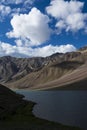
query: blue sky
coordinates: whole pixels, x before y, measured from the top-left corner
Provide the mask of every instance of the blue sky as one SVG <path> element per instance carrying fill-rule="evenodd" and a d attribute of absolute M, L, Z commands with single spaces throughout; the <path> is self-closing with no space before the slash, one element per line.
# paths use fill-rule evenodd
<path fill-rule="evenodd" d="M 11 55 L 9 56 L 22 57 L 26 57 L 41 56 L 45 57 L 57 52 L 61 52 L 64 53 L 77 50 L 79 48 L 83 46 L 87 45 L 87 1 L 85 0 L 1 0 L 0 3 L 0 56 Z"/>

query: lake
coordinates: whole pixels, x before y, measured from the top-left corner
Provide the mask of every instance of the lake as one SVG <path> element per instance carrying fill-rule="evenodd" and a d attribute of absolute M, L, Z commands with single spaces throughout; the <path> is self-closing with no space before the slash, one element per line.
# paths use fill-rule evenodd
<path fill-rule="evenodd" d="M 22 90 L 18 90 L 15 92 L 23 94 L 25 97 L 25 99 L 33 101 L 37 103 L 34 108 L 33 111 L 34 115 L 41 118 L 46 119 L 57 122 L 67 125 L 78 126 L 87 130 L 87 91 L 34 91 Z"/>

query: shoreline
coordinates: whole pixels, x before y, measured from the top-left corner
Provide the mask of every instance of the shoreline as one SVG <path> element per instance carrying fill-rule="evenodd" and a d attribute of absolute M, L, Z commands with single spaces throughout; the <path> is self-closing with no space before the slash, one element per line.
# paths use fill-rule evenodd
<path fill-rule="evenodd" d="M 9 115 L 7 115 L 3 121 L 0 121 L 0 130 L 16 130 L 14 129 L 20 130 L 18 129 L 25 130 L 30 130 L 28 129 L 35 130 L 42 130 L 40 129 L 46 130 L 50 130 L 48 129 L 53 130 L 53 129 L 58 130 L 81 130 L 81 129 L 77 127 L 64 125 L 62 124 L 47 120 L 36 117 L 33 113 L 33 109 L 34 107 L 37 103 L 23 99 L 24 95 L 19 94 L 17 95 L 21 95 L 21 98 L 24 104 L 20 105 L 14 112 Z"/>
<path fill-rule="evenodd" d="M 0 130 L 55 130 L 53 129 L 58 130 L 80 130 L 82 129 L 77 127 L 64 125 L 63 124 L 54 122 L 53 121 L 49 121 L 45 119 L 40 119 L 42 118 L 37 117 L 33 114 L 33 110 L 34 106 L 36 103 L 32 101 L 29 101 L 23 98 L 26 96 L 22 95 L 24 94 L 18 93 L 15 91 L 13 91 L 5 86 L 4 87 L 1 83 L 0 86 Z"/>
<path fill-rule="evenodd" d="M 31 116 L 27 118 L 24 116 L 23 115 L 23 113 L 21 113 L 20 116 L 21 118 L 18 119 L 16 116 L 18 116 L 18 115 L 22 109 L 20 106 L 19 110 L 16 110 L 17 113 L 14 115 L 10 115 L 9 119 L 5 119 L 7 120 L 3 122 L 5 123 L 1 122 L 0 123 L 0 130 L 2 130 L 4 124 L 4 128 L 6 128 L 6 130 L 13 130 L 17 129 L 20 130 L 18 129 L 25 130 L 30 130 L 28 129 L 34 130 L 39 130 L 43 129 L 44 130 L 50 130 L 48 129 L 52 130 L 56 129 L 54 130 L 62 130 L 60 129 L 65 130 L 81 130 L 81 128 L 77 127 L 64 125 L 60 123 L 58 123 L 51 121 L 40 118 L 35 116 L 32 111 L 33 111 L 34 104 L 35 106 L 36 104 L 36 103 L 29 101 L 25 100 L 26 103 L 27 101 L 27 105 L 24 107 L 27 107 L 26 112 L 27 114 L 27 108 L 30 113 L 29 115 Z M 23 112 L 24 111 L 25 108 L 23 108 Z M 30 105 L 31 103 L 31 107 L 30 109 Z M 14 117 L 13 117 L 11 116 L 15 116 L 15 119 Z M 32 127 L 35 126 L 34 128 Z M 22 117 L 22 116 L 23 116 L 23 119 Z M 30 125 L 29 123 L 30 121 Z M 21 115 L 22 114 L 22 115 L 21 117 Z M 25 120 L 24 118 L 25 117 Z M 36 129 L 35 128 L 36 126 Z"/>

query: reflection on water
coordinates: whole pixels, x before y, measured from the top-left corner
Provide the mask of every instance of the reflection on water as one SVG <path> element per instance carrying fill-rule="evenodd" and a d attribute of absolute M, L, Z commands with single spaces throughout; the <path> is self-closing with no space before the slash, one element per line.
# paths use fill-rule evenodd
<path fill-rule="evenodd" d="M 77 126 L 81 126 L 79 127 L 87 129 L 87 91 L 31 91 L 19 90 L 21 91 L 16 91 L 18 92 L 24 95 L 25 95 L 25 99 L 33 101 L 37 103 L 37 105 L 35 105 L 33 112 L 37 117 L 42 117 L 40 118 L 47 119 L 53 121 L 59 122 L 63 124 Z"/>

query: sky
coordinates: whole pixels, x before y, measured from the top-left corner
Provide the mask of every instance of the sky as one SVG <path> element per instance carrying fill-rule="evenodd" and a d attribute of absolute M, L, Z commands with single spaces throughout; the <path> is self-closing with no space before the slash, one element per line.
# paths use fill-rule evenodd
<path fill-rule="evenodd" d="M 64 53 L 68 52 L 75 51 L 80 48 L 87 45 L 87 1 L 85 0 L 0 0 L 0 56 L 4 56 L 25 57 L 45 57 L 53 54 L 58 52 L 60 53 Z"/>

